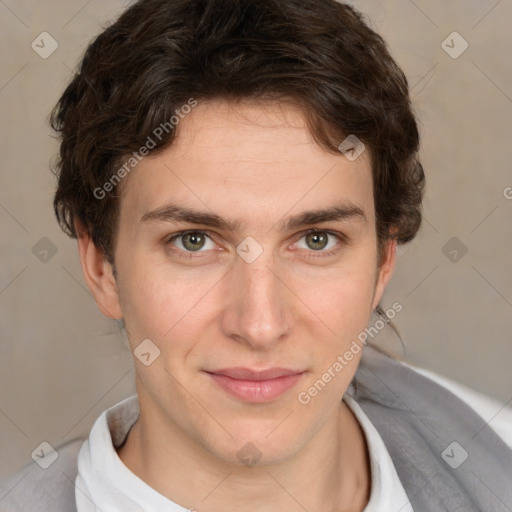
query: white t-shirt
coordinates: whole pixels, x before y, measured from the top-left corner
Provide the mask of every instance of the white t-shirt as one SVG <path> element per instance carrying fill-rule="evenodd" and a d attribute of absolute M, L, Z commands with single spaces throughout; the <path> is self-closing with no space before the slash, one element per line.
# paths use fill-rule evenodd
<path fill-rule="evenodd" d="M 129 512 L 186 512 L 190 510 L 175 503 L 162 495 L 145 483 L 127 468 L 120 459 L 114 447 L 122 443 L 139 414 L 138 400 L 136 395 L 126 399 L 105 411 L 101 415 L 95 422 L 88 438 L 81 447 L 78 458 L 78 475 L 75 481 L 75 492 L 78 512 L 118 511 Z M 371 476 L 371 491 L 369 503 L 363 512 L 414 512 L 410 504 L 392 461 L 381 437 L 362 409 L 352 397 L 352 391 L 350 387 L 343 399 L 353 412 L 363 429 L 369 449 Z M 408 364 L 406 365 L 448 389 L 473 408 L 512 449 L 512 407 L 504 407 L 499 401 L 471 389 L 432 372 Z"/>

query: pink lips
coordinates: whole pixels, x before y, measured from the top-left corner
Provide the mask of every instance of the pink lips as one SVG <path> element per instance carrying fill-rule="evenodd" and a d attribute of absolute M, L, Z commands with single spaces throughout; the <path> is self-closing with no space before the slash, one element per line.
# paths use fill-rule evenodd
<path fill-rule="evenodd" d="M 268 402 L 276 398 L 280 395 L 294 386 L 305 372 L 281 368 L 273 368 L 261 371 L 256 371 L 244 368 L 227 368 L 207 373 L 224 391 L 244 401 L 258 403 Z"/>

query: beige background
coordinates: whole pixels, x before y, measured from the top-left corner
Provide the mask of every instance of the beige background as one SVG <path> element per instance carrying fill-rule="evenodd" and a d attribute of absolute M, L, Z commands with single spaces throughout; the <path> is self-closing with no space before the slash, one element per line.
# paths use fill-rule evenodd
<path fill-rule="evenodd" d="M 385 309 L 398 300 L 404 307 L 395 319 L 405 345 L 403 349 L 389 330 L 375 339 L 408 360 L 499 398 L 503 405 L 512 399 L 512 269 L 511 265 L 512 227 L 512 188 L 512 146 L 510 122 L 512 118 L 512 38 L 509 25 L 512 15 L 511 1 L 388 0 L 380 2 L 367 0 L 352 2 L 368 15 L 373 27 L 383 35 L 409 79 L 422 135 L 422 158 L 427 175 L 424 225 L 416 241 L 401 250 L 398 269 L 382 303 Z M 33 450 L 44 440 L 56 447 L 73 438 L 86 435 L 100 412 L 134 392 L 131 356 L 116 325 L 101 316 L 85 286 L 78 260 L 76 242 L 67 238 L 57 227 L 51 205 L 55 179 L 47 168 L 58 147 L 45 121 L 89 40 L 124 8 L 123 1 L 0 0 L 1 63 L 0 102 L 2 111 L 0 212 L 1 238 L 0 297 L 1 318 L 0 373 L 0 477 L 29 462 Z M 45 60 L 31 48 L 31 42 L 44 30 L 58 42 L 58 49 Z M 440 44 L 455 30 L 470 44 L 467 50 L 455 60 L 444 51 Z M 43 237 L 50 239 L 57 252 L 44 263 L 31 251 Z M 457 237 L 456 245 L 443 248 L 452 237 Z M 461 243 L 468 249 L 462 258 Z M 454 39 L 454 51 L 461 47 Z"/>

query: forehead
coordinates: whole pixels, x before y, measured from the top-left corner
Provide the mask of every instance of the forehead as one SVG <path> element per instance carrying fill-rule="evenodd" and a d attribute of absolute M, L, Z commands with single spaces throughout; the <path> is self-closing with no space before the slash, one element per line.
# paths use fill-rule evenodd
<path fill-rule="evenodd" d="M 200 103 L 179 121 L 176 137 L 171 146 L 156 154 L 143 158 L 123 184 L 121 203 L 121 219 L 137 224 L 145 214 L 170 202 L 195 209 L 208 210 L 224 217 L 236 218 L 247 225 L 275 221 L 286 212 L 297 212 L 326 205 L 355 204 L 363 210 L 368 220 L 373 221 L 373 191 L 370 157 L 367 151 L 352 162 L 342 154 L 332 154 L 321 148 L 313 139 L 307 128 L 304 115 L 300 109 L 284 103 L 270 102 L 257 104 L 211 101 Z"/>

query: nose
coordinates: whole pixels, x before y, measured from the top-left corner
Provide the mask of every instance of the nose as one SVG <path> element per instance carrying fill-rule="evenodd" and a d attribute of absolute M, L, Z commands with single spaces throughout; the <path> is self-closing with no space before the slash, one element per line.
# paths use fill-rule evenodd
<path fill-rule="evenodd" d="M 279 275 L 279 271 L 272 258 L 263 254 L 256 261 L 249 263 L 240 258 L 235 262 L 235 268 L 228 274 L 229 278 L 224 284 L 226 304 L 222 317 L 222 329 L 225 335 L 254 349 L 268 350 L 290 334 L 294 324 L 294 316 L 293 311 L 294 295 L 286 285 L 283 277 Z"/>

